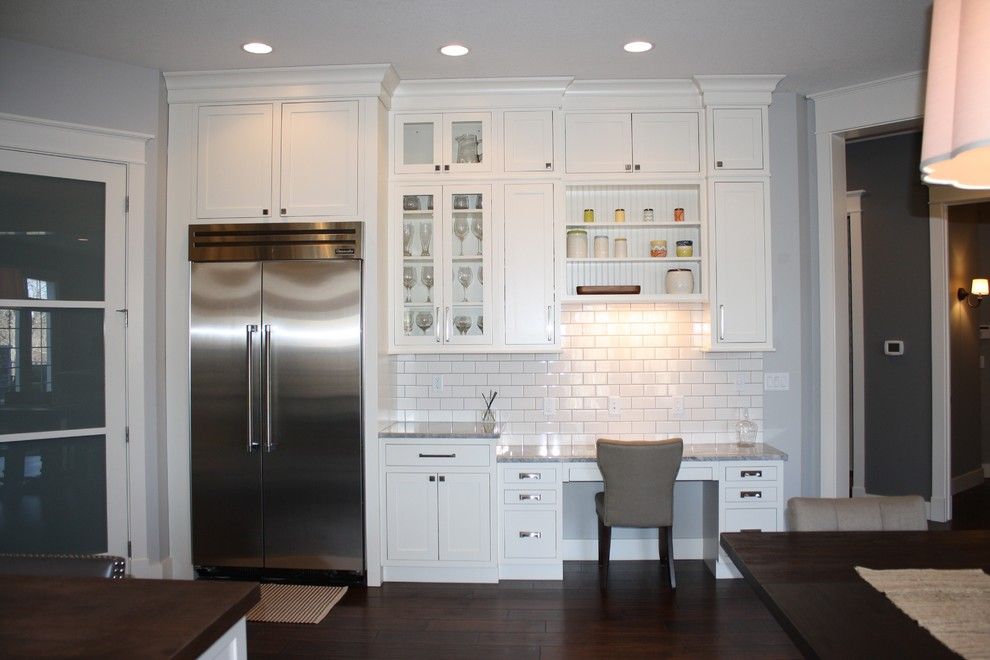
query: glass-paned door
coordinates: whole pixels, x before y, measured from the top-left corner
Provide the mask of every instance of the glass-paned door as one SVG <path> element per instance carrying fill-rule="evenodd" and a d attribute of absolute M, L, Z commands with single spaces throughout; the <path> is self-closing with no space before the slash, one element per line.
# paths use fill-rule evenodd
<path fill-rule="evenodd" d="M 445 343 L 454 345 L 491 344 L 492 326 L 485 326 L 485 319 L 491 319 L 491 225 L 491 186 L 450 186 L 444 188 L 444 224 L 442 236 L 444 255 L 444 303 L 442 332 Z"/>
<path fill-rule="evenodd" d="M 487 172 L 492 170 L 487 151 L 491 143 L 491 113 L 450 113 L 443 115 L 444 129 L 444 147 L 447 151 L 444 157 L 450 172 Z"/>
<path fill-rule="evenodd" d="M 123 165 L 0 150 L 0 553 L 99 553 L 126 554 L 127 526 L 124 359 L 125 355 L 124 317 L 116 311 L 125 308 L 124 269 L 126 171 Z"/>
<path fill-rule="evenodd" d="M 442 246 L 438 239 L 443 216 L 441 210 L 441 187 L 407 186 L 398 190 L 398 214 L 400 225 L 394 232 L 399 243 L 393 253 L 401 255 L 401 265 L 395 275 L 398 294 L 391 297 L 396 303 L 395 320 L 397 324 L 395 335 L 397 345 L 439 345 L 442 341 L 440 323 L 443 287 L 441 254 Z"/>
<path fill-rule="evenodd" d="M 394 128 L 395 138 L 395 170 L 396 174 L 411 173 L 437 172 L 442 171 L 443 158 L 440 149 L 441 137 L 441 114 L 417 114 L 415 115 L 396 115 Z"/>

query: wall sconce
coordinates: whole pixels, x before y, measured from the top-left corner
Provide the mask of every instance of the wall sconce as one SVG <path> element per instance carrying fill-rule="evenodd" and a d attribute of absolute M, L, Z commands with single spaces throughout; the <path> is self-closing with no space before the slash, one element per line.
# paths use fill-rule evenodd
<path fill-rule="evenodd" d="M 987 83 L 990 72 L 990 3 L 984 0 L 934 0 L 925 107 L 921 164 L 922 180 L 927 183 L 946 184 L 959 188 L 990 189 L 990 87 Z"/>
<path fill-rule="evenodd" d="M 971 285 L 971 289 L 968 293 L 965 288 L 960 287 L 957 292 L 957 296 L 960 301 L 966 300 L 969 307 L 978 307 L 981 303 L 984 296 L 990 295 L 990 282 L 985 278 L 974 278 Z M 975 304 L 971 301 L 974 297 L 976 300 Z"/>

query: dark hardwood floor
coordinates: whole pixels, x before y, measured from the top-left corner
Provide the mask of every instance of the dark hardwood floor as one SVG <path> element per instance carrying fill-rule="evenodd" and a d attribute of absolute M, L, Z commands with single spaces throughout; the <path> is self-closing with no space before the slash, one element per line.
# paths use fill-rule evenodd
<path fill-rule="evenodd" d="M 353 588 L 319 625 L 248 624 L 248 649 L 251 659 L 302 657 L 350 658 L 446 658 L 580 659 L 678 658 L 792 658 L 801 656 L 747 584 L 740 580 L 715 581 L 701 561 L 676 561 L 678 586 L 675 594 L 662 584 L 660 562 L 616 562 L 611 565 L 608 596 L 600 596 L 595 562 L 566 562 L 563 582 L 521 581 L 496 585 L 388 584 L 379 589 Z M 985 484 L 954 496 L 954 521 L 943 525 L 932 524 L 932 529 L 990 529 L 990 484 Z"/>

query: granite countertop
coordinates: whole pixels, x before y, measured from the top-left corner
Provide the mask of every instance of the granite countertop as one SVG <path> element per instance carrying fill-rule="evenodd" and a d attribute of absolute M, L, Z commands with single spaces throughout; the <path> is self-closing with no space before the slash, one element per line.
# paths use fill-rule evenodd
<path fill-rule="evenodd" d="M 479 422 L 397 422 L 378 432 L 379 438 L 411 439 L 430 438 L 453 439 L 500 439 L 501 429 L 495 424 L 483 424 Z"/>
<path fill-rule="evenodd" d="M 526 446 L 515 444 L 500 444 L 496 446 L 497 462 L 596 462 L 596 447 L 591 445 L 564 447 Z M 787 454 L 769 444 L 759 443 L 752 447 L 743 448 L 731 443 L 716 444 L 712 443 L 703 444 L 684 444 L 683 461 L 787 460 Z"/>

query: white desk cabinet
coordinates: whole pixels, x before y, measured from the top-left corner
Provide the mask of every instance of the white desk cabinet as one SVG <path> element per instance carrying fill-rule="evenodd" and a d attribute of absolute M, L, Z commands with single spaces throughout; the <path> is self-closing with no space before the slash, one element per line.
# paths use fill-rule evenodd
<path fill-rule="evenodd" d="M 325 216 L 354 217 L 358 210 L 358 180 L 359 110 L 357 101 L 319 102 L 205 106 L 199 107 L 197 149 L 197 217 L 203 219 Z"/>

